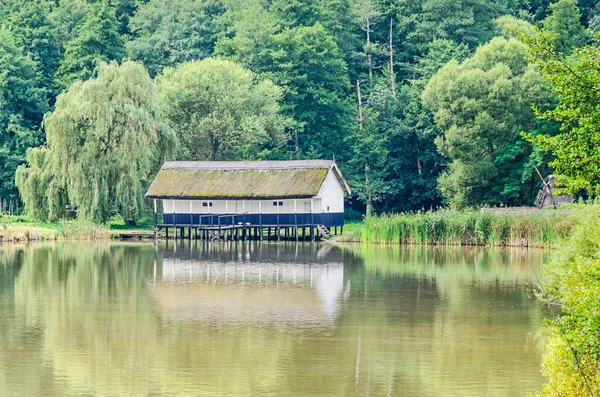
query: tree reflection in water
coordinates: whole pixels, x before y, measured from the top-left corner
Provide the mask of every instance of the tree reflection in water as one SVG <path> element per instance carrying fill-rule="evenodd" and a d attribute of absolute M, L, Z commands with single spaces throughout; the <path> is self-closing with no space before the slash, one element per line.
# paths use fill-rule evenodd
<path fill-rule="evenodd" d="M 530 250 L 525 257 L 517 251 L 350 246 L 341 248 L 306 244 L 220 244 L 194 242 L 176 246 L 162 242 L 157 249 L 151 244 L 101 243 L 74 243 L 36 246 L 2 246 L 0 252 L 0 395 L 323 395 L 508 396 L 525 395 L 540 387 L 539 356 L 536 346 L 544 315 L 542 308 L 529 298 L 526 285 L 533 278 L 528 261 L 541 262 L 542 254 Z"/>

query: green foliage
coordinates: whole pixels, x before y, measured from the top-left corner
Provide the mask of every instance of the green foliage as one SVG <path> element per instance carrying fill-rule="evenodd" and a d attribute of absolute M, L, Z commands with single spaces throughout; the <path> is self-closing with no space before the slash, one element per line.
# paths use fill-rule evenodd
<path fill-rule="evenodd" d="M 302 26 L 285 30 L 278 34 L 279 25 L 270 14 L 258 19 L 258 27 L 254 22 L 255 11 L 246 9 L 243 14 L 243 19 L 236 23 L 236 35 L 232 38 L 227 38 L 217 43 L 217 51 L 272 80 L 284 89 L 282 109 L 287 116 L 294 119 L 296 123 L 291 127 L 292 139 L 288 148 L 298 157 L 322 157 L 329 158 L 334 154 L 342 158 L 345 152 L 340 145 L 349 122 L 350 110 L 350 103 L 347 97 L 350 86 L 345 62 L 336 43 L 323 26 L 318 23 L 313 26 Z M 255 56 L 245 56 L 251 51 Z"/>
<path fill-rule="evenodd" d="M 500 17 L 495 20 L 496 29 L 506 38 L 515 37 L 519 37 L 522 35 L 532 35 L 535 31 L 535 27 L 525 20 L 519 19 L 509 15 L 504 16 Z"/>
<path fill-rule="evenodd" d="M 59 0 L 56 5 L 52 10 L 48 17 L 57 28 L 57 43 L 59 47 L 64 48 L 66 44 L 77 36 L 78 30 L 86 20 L 86 16 L 90 8 L 90 4 L 83 0 Z"/>
<path fill-rule="evenodd" d="M 600 96 L 597 88 L 600 83 L 600 67 L 597 61 L 600 51 L 596 43 L 589 44 L 573 52 L 569 57 L 565 57 L 555 51 L 555 42 L 552 36 L 543 32 L 527 40 L 533 61 L 541 70 L 544 80 L 549 82 L 558 95 L 559 103 L 554 109 L 548 110 L 536 109 L 537 116 L 544 120 L 551 120 L 561 123 L 561 133 L 554 136 L 543 134 L 535 136 L 531 134 L 526 135 L 529 140 L 540 145 L 545 151 L 551 151 L 555 158 L 550 164 L 556 171 L 559 185 L 564 187 L 564 191 L 575 193 L 584 190 L 592 194 L 600 193 L 600 151 L 597 146 L 600 141 Z"/>
<path fill-rule="evenodd" d="M 49 18 L 52 3 L 44 0 L 4 0 L 4 8 L 0 12 L 0 18 L 7 28 L 11 30 L 16 45 L 21 48 L 24 54 L 32 59 L 37 65 L 37 71 L 44 77 L 40 79 L 48 93 L 55 93 L 54 75 L 59 65 L 61 54 L 61 46 L 58 40 L 58 29 L 54 22 Z"/>
<path fill-rule="evenodd" d="M 65 46 L 65 53 L 57 74 L 63 86 L 67 87 L 76 80 L 84 81 L 91 77 L 97 65 L 101 62 L 120 61 L 125 55 L 124 43 L 118 32 L 118 23 L 114 11 L 105 1 L 93 4 L 90 8 L 83 23 L 76 31 L 75 35 Z"/>
<path fill-rule="evenodd" d="M 159 73 L 166 67 L 173 67 L 180 63 L 208 57 L 212 54 L 215 37 L 215 18 L 222 12 L 220 2 L 213 0 L 152 0 L 140 6 L 135 15 L 131 18 L 129 26 L 132 32 L 132 38 L 126 45 L 132 59 L 142 61 L 153 76 Z"/>
<path fill-rule="evenodd" d="M 174 138 L 169 128 L 162 122 L 156 86 L 142 65 L 129 61 L 122 64 L 99 64 L 98 77 L 84 82 L 75 82 L 67 91 L 58 97 L 55 110 L 45 117 L 44 124 L 47 133 L 48 151 L 45 159 L 40 159 L 40 152 L 29 151 L 30 168 L 21 167 L 18 178 L 19 188 L 28 210 L 35 216 L 46 215 L 46 219 L 55 219 L 62 215 L 66 202 L 75 205 L 79 219 L 106 222 L 115 211 L 127 219 L 135 219 L 143 213 L 143 195 L 152 177 L 173 146 Z M 38 192 L 46 190 L 48 211 L 36 207 L 41 201 Z"/>
<path fill-rule="evenodd" d="M 562 303 L 561 317 L 551 322 L 551 335 L 546 343 L 543 361 L 543 373 L 548 381 L 542 391 L 542 396 L 577 396 L 598 395 L 600 391 L 600 380 L 597 375 L 600 370 L 600 305 L 600 258 L 600 205 L 594 204 L 580 209 L 574 216 L 575 226 L 571 236 L 554 255 L 550 263 L 545 265 L 543 285 L 547 294 L 544 299 Z"/>
<path fill-rule="evenodd" d="M 557 34 L 555 49 L 566 53 L 589 38 L 582 26 L 599 27 L 600 8 L 594 0 L 560 0 L 550 6 L 550 0 L 414 0 L 310 0 L 306 1 L 272 0 L 259 2 L 248 0 L 3 0 L 0 9 L 0 20 L 10 34 L 15 51 L 34 63 L 35 73 L 28 81 L 45 96 L 38 112 L 23 111 L 27 132 L 1 136 L 0 197 L 15 199 L 12 172 L 24 160 L 26 148 L 44 143 L 41 115 L 53 105 L 57 94 L 75 81 L 91 79 L 99 62 L 121 61 L 127 55 L 147 66 L 151 77 L 160 75 L 166 67 L 175 69 L 183 63 L 222 55 L 255 73 L 254 81 L 270 80 L 283 90 L 277 108 L 223 111 L 230 115 L 257 111 L 256 122 L 238 129 L 231 142 L 213 142 L 210 149 L 194 140 L 182 141 L 178 153 L 187 158 L 211 158 L 214 147 L 217 158 L 335 158 L 356 185 L 360 201 L 365 201 L 364 189 L 368 184 L 374 211 L 403 211 L 437 207 L 442 203 L 441 187 L 447 202 L 457 206 L 493 203 L 528 204 L 539 186 L 532 173 L 536 165 L 546 175 L 549 155 L 520 140 L 516 132 L 524 130 L 532 136 L 552 136 L 557 125 L 552 117 L 534 121 L 528 106 L 535 104 L 545 112 L 549 104 L 546 90 L 541 88 L 534 69 L 513 69 L 521 50 L 501 50 L 494 36 L 501 35 L 509 42 L 524 34 L 535 36 L 529 23 L 538 21 L 547 34 Z M 71 200 L 65 188 L 42 171 L 38 175 L 48 186 L 38 189 L 53 203 L 47 215 L 60 213 Z M 435 107 L 424 106 L 421 97 L 426 87 L 457 87 L 465 81 L 463 90 Z M 358 80 L 362 82 L 366 128 L 360 129 L 353 110 L 355 101 L 353 85 Z M 489 58 L 482 66 L 467 58 L 481 45 Z M 6 104 L 19 102 L 0 96 L 0 121 L 12 119 Z M 268 112 L 279 125 L 260 126 Z M 455 142 L 449 138 L 454 125 L 461 139 Z M 433 78 L 441 67 L 454 60 L 446 70 Z M 5 68 L 0 73 L 13 73 L 20 68 Z M 493 145 L 493 155 L 480 154 Z M 444 119 L 441 114 L 448 110 L 454 116 Z M 239 135 L 241 130 L 260 132 Z M 181 130 L 192 131 L 192 122 L 186 127 Z M 255 141 L 237 138 L 252 136 Z M 23 126 L 20 121 L 9 125 Z"/>
<path fill-rule="evenodd" d="M 148 0 L 137 1 L 139 0 L 109 0 L 109 3 L 115 11 L 115 15 L 119 24 L 119 28 L 118 32 L 122 35 L 130 34 L 130 20 L 131 18 L 137 10 L 139 4 L 145 4 Z"/>
<path fill-rule="evenodd" d="M 553 246 L 570 234 L 572 223 L 565 214 L 551 212 L 516 215 L 506 214 L 495 214 L 485 211 L 464 210 L 466 211 L 442 210 L 433 212 L 365 217 L 362 224 L 350 235 L 343 238 L 352 241 L 359 241 L 365 243 L 435 245 L 478 245 L 501 246 L 520 246 L 524 244 L 528 246 L 543 247 Z"/>
<path fill-rule="evenodd" d="M 43 88 L 35 62 L 25 55 L 15 42 L 12 32 L 0 26 L 0 199 L 14 199 L 18 196 L 14 183 L 14 173 L 18 166 L 24 162 L 27 148 L 38 145 L 42 142 L 43 137 L 39 126 L 44 113 L 48 110 L 47 90 Z"/>
<path fill-rule="evenodd" d="M 410 62 L 413 57 L 422 55 L 427 52 L 429 43 L 436 39 L 445 39 L 458 43 L 462 43 L 473 49 L 494 37 L 494 19 L 508 12 L 505 1 L 491 0 L 476 0 L 466 1 L 444 0 L 426 0 L 408 1 L 378 0 L 380 6 L 386 13 L 387 26 L 389 26 L 389 18 L 393 17 L 397 25 L 394 41 L 401 44 L 402 48 L 398 53 L 398 62 Z M 378 33 L 387 38 L 387 29 Z"/>
<path fill-rule="evenodd" d="M 479 204 L 497 205 L 501 203 L 515 205 L 529 202 L 522 183 L 523 165 L 531 155 L 531 147 L 521 140 L 519 132 L 537 129 L 531 103 L 547 109 L 552 103 L 552 95 L 542 80 L 538 70 L 526 62 L 526 50 L 523 44 L 514 38 L 505 39 L 498 37 L 478 49 L 473 57 L 461 63 L 452 61 L 442 68 L 429 82 L 423 94 L 424 104 L 434 112 L 436 125 L 443 131 L 443 136 L 436 140 L 439 151 L 447 156 L 453 161 L 439 179 L 439 189 L 449 204 L 456 207 L 462 207 Z"/>
<path fill-rule="evenodd" d="M 345 61 L 333 39 L 319 23 L 313 26 L 290 29 L 273 36 L 275 51 L 271 54 L 274 64 L 272 70 L 267 71 L 266 76 L 272 76 L 275 82 L 282 85 L 286 88 L 284 99 L 284 110 L 299 123 L 293 131 L 294 137 L 294 151 L 297 157 L 331 158 L 333 154 L 343 158 L 344 151 L 340 144 L 343 140 L 349 120 L 350 103 L 347 97 L 350 87 Z"/>
<path fill-rule="evenodd" d="M 442 202 L 437 187 L 437 180 L 447 161 L 437 150 L 434 139 L 441 134 L 434 122 L 432 113 L 422 105 L 421 96 L 427 81 L 446 63 L 453 59 L 461 61 L 468 56 L 470 50 L 463 44 L 457 45 L 449 40 L 439 39 L 431 42 L 426 54 L 420 58 L 413 68 L 414 80 L 400 87 L 397 94 L 397 99 L 387 103 L 382 101 L 376 90 L 368 102 L 384 116 L 379 124 L 388 138 L 389 155 L 386 164 L 386 182 L 388 189 L 383 205 L 384 209 L 392 212 L 428 209 L 439 206 Z"/>
<path fill-rule="evenodd" d="M 556 37 L 555 48 L 558 52 L 567 53 L 571 51 L 573 47 L 581 45 L 587 40 L 587 33 L 584 27 L 581 23 L 581 12 L 577 5 L 577 0 L 558 0 L 557 2 L 550 5 L 551 13 L 542 21 L 543 31 Z"/>
<path fill-rule="evenodd" d="M 261 80 L 252 72 L 230 61 L 209 58 L 204 60 L 185 63 L 175 69 L 167 68 L 157 78 L 158 85 L 166 116 L 176 132 L 179 140 L 177 159 L 184 160 L 262 159 L 266 157 L 285 142 L 284 127 L 288 121 L 279 114 L 282 90 L 269 80 Z"/>
<path fill-rule="evenodd" d="M 48 190 L 50 186 L 51 176 L 47 171 L 48 155 L 48 147 L 35 147 L 27 149 L 27 166 L 22 166 L 17 169 L 15 176 L 16 185 L 19 189 L 23 201 L 25 205 L 24 212 L 35 219 L 44 220 L 48 219 L 51 211 L 49 207 L 48 198 Z M 60 205 L 64 205 L 63 200 L 59 200 Z M 54 213 L 60 210 L 55 208 Z"/>
<path fill-rule="evenodd" d="M 352 149 L 352 156 L 348 163 L 346 175 L 352 183 L 354 192 L 358 199 L 365 204 L 367 216 L 371 215 L 375 203 L 381 200 L 387 189 L 384 179 L 385 175 L 384 168 L 388 153 L 387 146 L 387 137 L 378 126 L 380 122 L 380 114 L 375 111 L 369 105 L 359 110 L 362 120 L 359 120 L 357 131 L 347 137 Z"/>

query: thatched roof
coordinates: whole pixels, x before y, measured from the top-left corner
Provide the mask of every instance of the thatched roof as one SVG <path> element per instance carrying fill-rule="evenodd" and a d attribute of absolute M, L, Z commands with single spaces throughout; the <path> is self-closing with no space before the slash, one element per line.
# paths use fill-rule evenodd
<path fill-rule="evenodd" d="M 197 198 L 234 199 L 255 198 L 259 199 L 282 198 L 305 198 L 312 197 L 317 195 L 329 171 L 333 171 L 347 193 L 351 192 L 334 161 L 320 160 L 300 160 L 296 161 L 262 161 L 252 162 L 230 161 L 198 162 L 165 162 L 145 196 L 151 198 Z"/>

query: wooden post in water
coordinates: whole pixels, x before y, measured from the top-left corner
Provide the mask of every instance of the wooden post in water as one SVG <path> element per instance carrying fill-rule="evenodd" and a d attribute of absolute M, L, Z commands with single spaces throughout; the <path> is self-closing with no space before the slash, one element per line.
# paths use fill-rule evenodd
<path fill-rule="evenodd" d="M 154 226 L 156 230 L 157 224 L 157 200 L 155 199 L 153 199 L 154 209 Z"/>

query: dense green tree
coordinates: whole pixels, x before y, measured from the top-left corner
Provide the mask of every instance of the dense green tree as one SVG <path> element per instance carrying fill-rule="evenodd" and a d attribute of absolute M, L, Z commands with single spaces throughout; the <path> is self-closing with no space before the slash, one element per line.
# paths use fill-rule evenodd
<path fill-rule="evenodd" d="M 504 16 L 500 17 L 495 20 L 496 29 L 498 33 L 507 38 L 513 37 L 518 38 L 524 35 L 530 35 L 534 34 L 535 30 L 534 26 L 525 20 L 519 19 L 509 15 Z"/>
<path fill-rule="evenodd" d="M 114 60 L 119 61 L 126 55 L 123 41 L 118 32 L 118 23 L 114 11 L 106 2 L 102 1 L 91 6 L 82 25 L 77 29 L 75 37 L 66 44 L 64 57 L 57 72 L 63 86 L 67 87 L 76 80 L 86 80 L 91 77 L 96 66 L 101 62 L 106 62 Z"/>
<path fill-rule="evenodd" d="M 330 158 L 335 154 L 341 159 L 345 153 L 342 143 L 349 122 L 350 104 L 348 97 L 350 90 L 346 64 L 335 42 L 322 25 L 303 26 L 276 33 L 278 26 L 275 20 L 268 16 L 258 20 L 259 26 L 251 19 L 254 14 L 251 10 L 247 10 L 246 17 L 236 25 L 236 33 L 234 37 L 221 40 L 217 45 L 218 52 L 273 80 L 277 84 L 284 88 L 284 98 L 282 106 L 284 113 L 297 122 L 291 126 L 292 141 L 288 147 L 295 157 L 319 157 Z M 247 56 L 253 48 L 257 48 L 252 56 Z"/>
<path fill-rule="evenodd" d="M 41 0 L 5 0 L 3 9 L 0 13 L 0 18 L 7 28 L 12 31 L 15 43 L 18 47 L 22 48 L 23 53 L 37 63 L 37 70 L 42 76 L 41 82 L 50 95 L 55 90 L 54 76 L 59 64 L 61 56 L 61 48 L 58 38 L 58 29 L 49 16 L 52 5 L 49 1 Z"/>
<path fill-rule="evenodd" d="M 387 101 L 375 100 L 382 97 L 378 95 L 371 97 L 368 103 L 381 113 L 380 126 L 385 129 L 388 142 L 389 155 L 386 161 L 385 178 L 388 189 L 382 203 L 383 210 L 396 212 L 434 208 L 441 204 L 441 197 L 437 188 L 437 179 L 448 161 L 438 151 L 434 141 L 441 133 L 434 123 L 432 112 L 422 106 L 421 95 L 427 82 L 443 65 L 452 60 L 463 61 L 471 52 L 465 44 L 458 45 L 446 39 L 436 39 L 429 44 L 427 53 L 417 61 L 413 67 L 413 79 L 401 86 L 395 99 L 389 95 Z"/>
<path fill-rule="evenodd" d="M 319 11 L 320 21 L 339 47 L 346 63 L 351 82 L 362 77 L 367 70 L 366 58 L 363 53 L 362 49 L 365 32 L 361 26 L 364 22 L 364 16 L 358 4 L 361 1 L 371 1 L 369 0 L 331 0 L 319 2 L 321 7 Z"/>
<path fill-rule="evenodd" d="M 429 82 L 423 94 L 424 104 L 434 112 L 436 124 L 444 133 L 437 141 L 439 150 L 451 159 L 450 167 L 439 178 L 439 188 L 448 203 L 457 207 L 482 204 L 495 205 L 501 204 L 518 205 L 528 202 L 522 181 L 525 163 L 531 154 L 531 147 L 520 139 L 520 132 L 537 129 L 531 103 L 547 109 L 550 105 L 552 97 L 536 68 L 526 62 L 526 50 L 523 44 L 516 39 L 494 38 L 491 42 L 479 48 L 473 56 L 462 63 L 452 61 L 442 68 Z"/>
<path fill-rule="evenodd" d="M 126 35 L 130 33 L 130 29 L 129 24 L 131 18 L 137 10 L 139 4 L 144 4 L 149 0 L 109 0 L 109 3 L 115 11 L 115 15 L 119 24 L 119 34 Z"/>
<path fill-rule="evenodd" d="M 17 167 L 24 162 L 27 148 L 38 145 L 44 140 L 40 127 L 43 115 L 48 109 L 48 98 L 47 91 L 41 85 L 41 79 L 35 62 L 22 53 L 22 49 L 17 46 L 12 32 L 5 28 L 0 27 L 0 199 L 17 199 L 17 193 L 14 183 L 14 174 Z"/>
<path fill-rule="evenodd" d="M 269 3 L 268 10 L 274 14 L 278 21 L 285 27 L 289 28 L 301 26 L 310 26 L 319 21 L 320 1 L 318 0 L 271 0 Z"/>
<path fill-rule="evenodd" d="M 286 30 L 272 37 L 274 50 L 271 54 L 272 66 L 265 71 L 267 76 L 271 76 L 275 82 L 285 87 L 284 110 L 299 123 L 293 131 L 293 150 L 296 157 L 303 156 L 329 158 L 336 154 L 338 158 L 344 158 L 345 148 L 341 145 L 349 122 L 350 104 L 348 97 L 350 86 L 345 62 L 335 42 L 319 23 L 313 26 Z"/>
<path fill-rule="evenodd" d="M 223 16 L 229 26 L 227 34 L 221 37 L 215 45 L 215 54 L 229 58 L 248 67 L 255 72 L 267 72 L 273 67 L 271 54 L 275 51 L 272 36 L 281 31 L 282 27 L 277 18 L 258 3 L 251 7 L 245 7 L 235 12 L 228 10 Z"/>
<path fill-rule="evenodd" d="M 375 203 L 382 200 L 383 196 L 387 189 L 385 181 L 385 164 L 388 153 L 385 130 L 380 127 L 380 114 L 373 110 L 371 106 L 365 106 L 360 89 L 360 81 L 356 82 L 358 104 L 357 109 L 356 131 L 347 138 L 353 156 L 348 161 L 348 165 L 345 169 L 347 176 L 352 183 L 354 193 L 365 206 L 366 210 L 366 216 L 372 216 Z M 381 86 L 382 96 L 391 96 L 384 84 Z"/>
<path fill-rule="evenodd" d="M 434 39 L 447 39 L 457 43 L 462 43 L 473 49 L 495 37 L 494 19 L 508 12 L 507 2 L 500 0 L 425 0 L 409 1 L 379 0 L 379 6 L 388 21 L 393 17 L 396 27 L 393 32 L 394 40 L 397 45 L 397 62 L 400 63 L 399 77 L 409 77 L 412 73 L 410 66 L 415 56 L 422 56 L 427 52 L 429 43 Z M 378 35 L 382 41 L 387 41 L 389 27 L 389 23 L 379 28 Z"/>
<path fill-rule="evenodd" d="M 51 183 L 53 179 L 51 173 L 48 168 L 48 157 L 49 149 L 45 146 L 32 147 L 27 150 L 26 157 L 27 165 L 18 167 L 15 177 L 16 185 L 18 186 L 21 197 L 24 204 L 24 212 L 33 218 L 44 220 L 49 219 L 50 212 L 55 214 L 64 212 L 65 205 L 69 204 L 65 193 L 67 189 L 59 189 L 53 194 L 49 193 L 51 188 L 57 188 L 56 184 Z"/>
<path fill-rule="evenodd" d="M 554 47 L 557 51 L 566 53 L 570 52 L 572 48 L 583 44 L 587 38 L 587 33 L 581 22 L 581 13 L 577 5 L 577 0 L 558 0 L 557 2 L 550 5 L 551 13 L 542 21 L 543 29 L 546 32 L 556 36 L 555 45 Z"/>
<path fill-rule="evenodd" d="M 215 40 L 216 18 L 223 12 L 222 7 L 217 0 L 152 0 L 142 5 L 130 21 L 130 27 L 132 34 L 132 39 L 127 44 L 128 52 L 133 59 L 142 61 L 148 68 L 152 76 L 159 73 L 166 67 L 193 60 L 206 58 L 212 54 Z"/>
<path fill-rule="evenodd" d="M 561 133 L 552 137 L 548 134 L 528 135 L 529 139 L 554 155 L 556 159 L 551 163 L 559 179 L 559 184 L 564 185 L 566 192 L 575 193 L 584 190 L 592 194 L 600 194 L 600 122 L 600 95 L 598 91 L 600 84 L 600 66 L 598 62 L 600 55 L 600 37 L 596 36 L 596 41 L 574 51 L 570 56 L 566 57 L 555 50 L 556 37 L 544 32 L 529 38 L 528 42 L 533 61 L 540 69 L 544 78 L 558 94 L 559 104 L 552 110 L 537 109 L 536 113 L 541 119 L 555 121 L 561 124 Z"/>
<path fill-rule="evenodd" d="M 99 63 L 97 77 L 84 82 L 77 81 L 64 93 L 58 96 L 54 111 L 45 116 L 44 123 L 47 135 L 47 153 L 41 154 L 45 149 L 31 150 L 28 157 L 30 165 L 20 167 L 17 173 L 17 183 L 27 209 L 33 215 L 45 215 L 47 219 L 56 219 L 64 210 L 64 202 L 76 206 L 78 218 L 106 222 L 115 211 L 126 219 L 137 219 L 143 212 L 143 194 L 155 172 L 168 155 L 174 143 L 174 135 L 162 120 L 157 89 L 143 65 L 127 60 L 121 66 L 114 62 L 110 64 Z M 48 211 L 38 208 L 45 202 L 38 197 L 41 191 L 45 192 Z"/>
<path fill-rule="evenodd" d="M 548 337 L 544 342 L 544 350 L 542 366 L 542 373 L 546 378 L 546 382 L 539 395 L 544 397 L 565 396 L 597 396 L 600 392 L 600 379 L 597 375 L 600 370 L 600 313 L 597 306 L 600 299 L 599 278 L 600 280 L 600 248 L 598 237 L 600 233 L 600 205 L 592 204 L 575 211 L 571 218 L 575 226 L 561 244 L 559 249 L 553 253 L 549 263 L 544 265 L 542 282 L 544 286 L 542 299 L 546 302 L 559 303 L 561 308 L 559 316 L 555 316 L 550 322 Z"/>
<path fill-rule="evenodd" d="M 209 58 L 204 60 L 185 63 L 175 68 L 167 68 L 157 78 L 161 98 L 164 105 L 165 113 L 177 135 L 179 142 L 177 158 L 181 160 L 212 160 L 237 159 L 253 160 L 268 157 L 271 151 L 285 143 L 284 128 L 286 124 L 285 118 L 281 116 L 279 104 L 283 91 L 269 80 L 260 81 L 254 73 L 230 61 Z"/>
<path fill-rule="evenodd" d="M 600 3 L 599 3 L 590 11 L 589 28 L 592 29 L 594 32 L 599 33 L 600 31 Z"/>
<path fill-rule="evenodd" d="M 84 0 L 59 0 L 56 5 L 52 10 L 48 17 L 56 27 L 58 31 L 57 39 L 57 43 L 63 50 L 67 43 L 77 37 L 78 29 L 84 24 L 86 17 L 91 5 Z"/>

